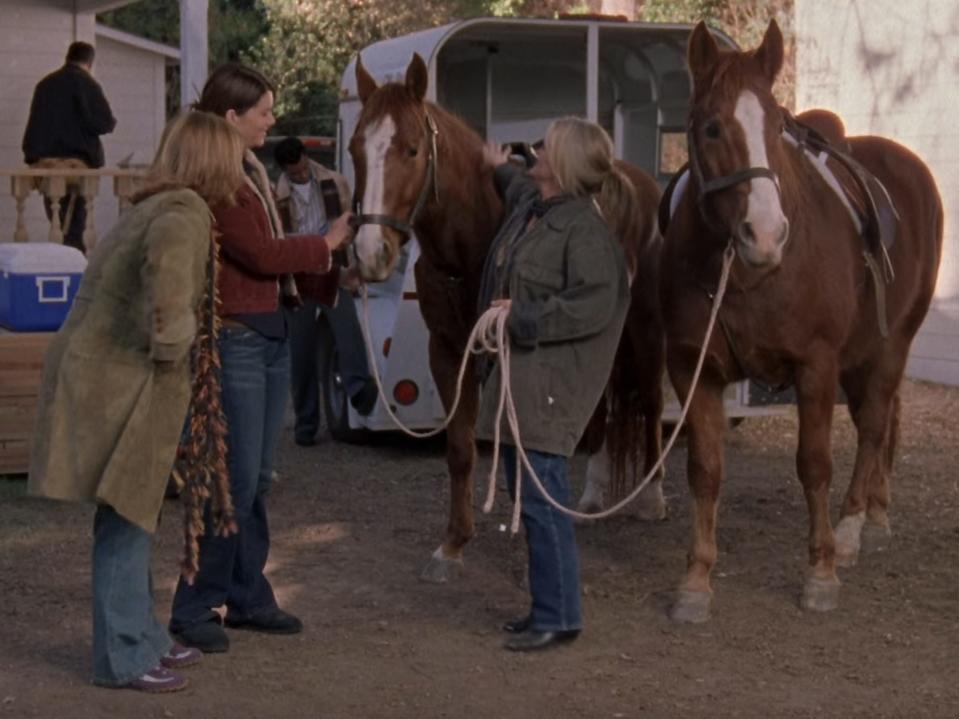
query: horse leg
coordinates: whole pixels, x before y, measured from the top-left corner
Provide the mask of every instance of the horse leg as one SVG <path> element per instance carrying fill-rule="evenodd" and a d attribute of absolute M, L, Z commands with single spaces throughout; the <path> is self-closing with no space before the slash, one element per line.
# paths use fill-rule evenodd
<path fill-rule="evenodd" d="M 584 434 L 585 447 L 588 455 L 584 490 L 577 506 L 579 512 L 588 513 L 602 511 L 605 505 L 604 497 L 611 475 L 611 464 L 606 440 L 607 408 L 607 401 L 604 393 L 597 406 Z"/>
<path fill-rule="evenodd" d="M 891 499 L 890 481 L 899 435 L 901 403 L 898 386 L 890 401 L 887 428 L 883 444 L 882 456 L 879 463 L 879 471 L 873 475 L 873 480 L 868 486 L 866 521 L 863 531 L 863 548 L 870 552 L 881 551 L 887 547 L 891 536 L 891 529 L 888 511 Z"/>
<path fill-rule="evenodd" d="M 447 461 L 451 484 L 450 511 L 445 540 L 434 552 L 420 576 L 422 580 L 434 583 L 446 583 L 463 570 L 462 550 L 474 534 L 473 495 L 473 471 L 476 459 L 475 426 L 478 410 L 478 393 L 471 365 L 465 374 L 460 405 L 447 430 Z M 455 352 L 443 350 L 431 336 L 430 343 L 431 369 L 445 408 L 449 411 L 455 395 L 459 359 Z"/>
<path fill-rule="evenodd" d="M 660 350 L 658 359 L 653 366 L 641 368 L 640 388 L 644 430 L 644 477 L 649 476 L 662 456 L 662 415 L 664 403 L 663 392 L 663 358 Z M 661 466 L 638 497 L 636 513 L 641 520 L 665 520 L 667 511 L 663 490 L 663 482 L 666 470 Z"/>
<path fill-rule="evenodd" d="M 717 557 L 715 530 L 719 490 L 722 478 L 723 456 L 723 435 L 725 423 L 722 395 L 723 383 L 711 378 L 704 373 L 699 380 L 687 417 L 688 452 L 687 471 L 692 498 L 692 540 L 687 556 L 687 570 L 678 590 L 676 602 L 671 611 L 671 618 L 675 621 L 700 623 L 709 620 L 711 597 L 710 575 Z M 679 398 L 688 396 L 690 376 L 672 376 Z"/>
<path fill-rule="evenodd" d="M 889 477 L 898 437 L 898 420 L 899 408 L 898 383 L 901 372 L 886 372 L 879 368 L 857 384 L 855 379 L 849 381 L 850 408 L 858 433 L 857 452 L 853 475 L 840 512 L 840 519 L 836 529 L 836 549 L 837 563 L 841 566 L 852 566 L 856 564 L 864 540 L 874 549 L 885 546 L 890 535 L 888 514 L 889 498 Z"/>
<path fill-rule="evenodd" d="M 838 374 L 835 356 L 828 354 L 812 364 L 800 367 L 796 381 L 799 421 L 799 446 L 797 454 L 797 472 L 802 483 L 809 514 L 809 564 L 801 604 L 804 609 L 827 611 L 838 607 L 839 582 L 835 569 L 835 544 L 829 514 L 828 497 L 832 471 L 831 440 L 831 429 Z"/>
<path fill-rule="evenodd" d="M 847 567 L 855 565 L 859 555 L 862 529 L 865 522 L 865 490 L 866 458 L 862 420 L 862 409 L 866 395 L 866 384 L 861 370 L 845 373 L 841 379 L 841 384 L 846 394 L 848 411 L 857 430 L 857 453 L 855 466 L 840 513 L 840 518 L 834 533 L 835 540 L 836 562 L 838 566 Z"/>

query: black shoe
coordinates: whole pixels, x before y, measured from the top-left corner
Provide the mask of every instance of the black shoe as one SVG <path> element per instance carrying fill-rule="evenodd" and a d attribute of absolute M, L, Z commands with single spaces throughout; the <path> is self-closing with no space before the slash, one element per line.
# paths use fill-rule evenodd
<path fill-rule="evenodd" d="M 350 403 L 353 407 L 360 415 L 365 416 L 369 415 L 375 406 L 379 396 L 378 390 L 374 380 L 372 378 L 368 378 L 361 390 L 350 397 Z"/>
<path fill-rule="evenodd" d="M 229 648 L 229 638 L 221 626 L 219 617 L 182 628 L 177 631 L 171 631 L 171 636 L 182 645 L 198 649 L 204 653 L 220 653 L 227 652 Z"/>
<path fill-rule="evenodd" d="M 317 442 L 315 437 L 302 437 L 298 436 L 294 438 L 295 444 L 302 447 L 310 447 L 315 446 Z"/>
<path fill-rule="evenodd" d="M 232 616 L 228 613 L 224 624 L 229 628 L 240 629 L 275 634 L 295 634 L 302 631 L 302 622 L 296 617 L 278 608 L 278 607 L 264 610 L 248 617 L 240 617 Z"/>
<path fill-rule="evenodd" d="M 529 630 L 507 639 L 503 646 L 507 649 L 513 651 L 538 651 L 570 643 L 576 639 L 580 633 L 580 630 L 558 631 L 548 631 L 542 632 L 534 630 Z"/>
<path fill-rule="evenodd" d="M 501 627 L 502 631 L 512 634 L 519 634 L 525 632 L 530 628 L 532 620 L 531 614 L 526 616 L 515 618 L 504 623 Z"/>

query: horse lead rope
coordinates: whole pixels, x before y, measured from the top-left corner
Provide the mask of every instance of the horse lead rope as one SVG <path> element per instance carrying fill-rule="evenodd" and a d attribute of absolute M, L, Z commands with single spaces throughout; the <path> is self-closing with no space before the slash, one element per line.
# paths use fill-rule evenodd
<path fill-rule="evenodd" d="M 437 435 L 448 427 L 459 406 L 466 367 L 471 354 L 489 353 L 498 354 L 501 371 L 501 383 L 494 426 L 493 459 L 488 479 L 487 496 L 483 506 L 484 513 L 490 513 L 494 504 L 499 456 L 501 421 L 504 410 L 517 455 L 515 494 L 511 526 L 512 535 L 518 532 L 521 513 L 521 478 L 520 465 L 526 469 L 535 486 L 551 506 L 560 512 L 577 519 L 588 520 L 601 519 L 612 515 L 633 501 L 643 490 L 662 467 L 675 442 L 684 423 L 699 381 L 706 354 L 726 289 L 735 251 L 731 239 L 724 250 L 722 269 L 703 342 L 687 397 L 673 431 L 657 463 L 627 497 L 612 507 L 597 513 L 583 513 L 564 506 L 550 496 L 532 466 L 522 446 L 519 426 L 510 386 L 510 348 L 506 333 L 507 309 L 501 306 L 491 307 L 481 315 L 470 334 L 459 371 L 453 405 L 442 425 L 428 432 L 417 432 L 406 427 L 395 414 L 384 391 L 370 340 L 368 298 L 365 284 L 362 291 L 363 307 L 363 319 L 362 328 L 377 389 L 389 416 L 401 431 L 412 437 L 425 438 Z"/>

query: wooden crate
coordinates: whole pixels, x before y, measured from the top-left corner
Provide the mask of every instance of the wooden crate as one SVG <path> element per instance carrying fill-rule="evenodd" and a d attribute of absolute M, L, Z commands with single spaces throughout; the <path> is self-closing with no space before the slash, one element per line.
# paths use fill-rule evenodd
<path fill-rule="evenodd" d="M 14 333 L 0 329 L 0 474 L 24 473 L 28 471 L 30 438 L 33 431 L 36 417 L 36 406 L 41 378 L 43 356 L 54 333 Z"/>

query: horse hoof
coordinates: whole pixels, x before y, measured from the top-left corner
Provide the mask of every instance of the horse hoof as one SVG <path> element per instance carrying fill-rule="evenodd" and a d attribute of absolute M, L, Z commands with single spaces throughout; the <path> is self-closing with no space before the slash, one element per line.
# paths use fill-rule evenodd
<path fill-rule="evenodd" d="M 869 553 L 879 552 L 887 550 L 891 542 L 892 533 L 890 527 L 886 525 L 871 522 L 867 522 L 863 528 L 862 537 L 862 542 L 863 550 Z"/>
<path fill-rule="evenodd" d="M 666 519 L 667 513 L 665 501 L 661 496 L 654 498 L 649 498 L 648 500 L 640 499 L 636 507 L 635 514 L 636 518 L 643 521 L 661 521 Z"/>
<path fill-rule="evenodd" d="M 437 550 L 431 557 L 429 561 L 420 574 L 420 580 L 435 584 L 442 584 L 447 583 L 461 575 L 464 571 L 464 564 L 462 558 L 449 558 L 442 555 L 441 550 Z"/>
<path fill-rule="evenodd" d="M 709 620 L 710 614 L 711 594 L 707 592 L 697 592 L 680 590 L 670 613 L 670 617 L 674 622 L 691 623 L 703 623 Z"/>
<path fill-rule="evenodd" d="M 822 612 L 834 610 L 839 606 L 839 592 L 840 584 L 838 579 L 827 580 L 811 577 L 805 583 L 801 604 L 802 609 Z"/>
<path fill-rule="evenodd" d="M 854 549 L 837 545 L 835 551 L 835 562 L 838 567 L 847 568 L 853 567 L 857 564 L 859 552 L 858 548 Z"/>

